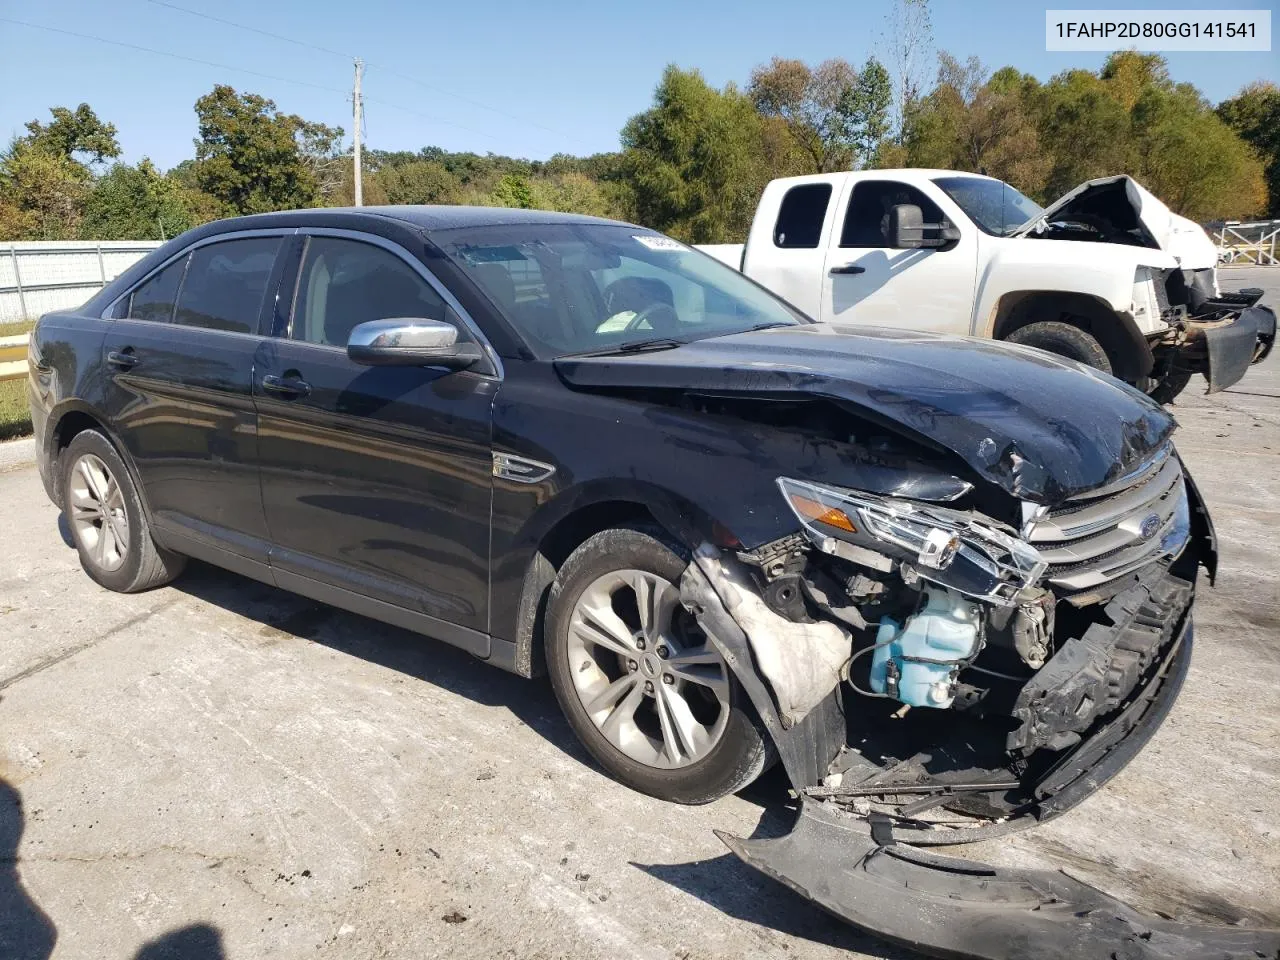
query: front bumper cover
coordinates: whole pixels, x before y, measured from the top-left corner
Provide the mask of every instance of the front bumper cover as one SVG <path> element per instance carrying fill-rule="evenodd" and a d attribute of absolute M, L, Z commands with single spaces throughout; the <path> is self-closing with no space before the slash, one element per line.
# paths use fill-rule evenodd
<path fill-rule="evenodd" d="M 1211 327 L 1203 330 L 1208 359 L 1207 377 L 1210 393 L 1221 391 L 1237 383 L 1251 364 L 1262 361 L 1270 352 L 1275 342 L 1277 321 L 1275 313 L 1270 307 L 1252 306 L 1242 311 L 1234 323 L 1219 327 Z"/>
<path fill-rule="evenodd" d="M 898 845 L 881 846 L 856 822 L 808 800 L 792 833 L 777 839 L 748 840 L 717 834 L 739 858 L 840 918 L 894 942 L 936 957 L 994 960 L 1072 960 L 1095 957 L 1122 960 L 1254 960 L 1280 956 L 1280 932 L 1182 923 L 1146 917 L 1122 902 L 1062 872 L 996 868 Z"/>
<path fill-rule="evenodd" d="M 1189 611 L 1182 619 L 1149 682 L 1127 706 L 1068 753 L 1033 786 L 1037 801 L 1035 814 L 965 830 L 947 830 L 877 814 L 858 816 L 807 787 L 821 782 L 828 764 L 844 743 L 843 717 L 834 695 L 798 723 L 784 727 L 752 663 L 749 642 L 702 571 L 692 564 L 681 582 L 682 602 L 691 609 L 736 674 L 772 736 L 802 803 L 799 821 L 791 834 L 775 839 L 748 839 L 717 833 L 736 856 L 837 916 L 872 933 L 930 955 L 995 960 L 1045 960 L 1099 956 L 1123 960 L 1280 959 L 1280 931 L 1207 926 L 1151 918 L 1095 888 L 1058 872 L 1004 869 L 931 854 L 905 845 L 946 845 L 999 836 L 1055 817 L 1097 791 L 1145 745 L 1168 713 L 1187 673 L 1194 634 Z"/>

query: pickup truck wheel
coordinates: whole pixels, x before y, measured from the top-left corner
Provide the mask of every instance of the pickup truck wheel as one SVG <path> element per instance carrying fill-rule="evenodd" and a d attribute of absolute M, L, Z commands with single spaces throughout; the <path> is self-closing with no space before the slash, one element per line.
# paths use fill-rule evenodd
<path fill-rule="evenodd" d="M 110 442 L 97 430 L 84 430 L 76 435 L 60 456 L 64 511 L 83 568 L 90 577 L 102 586 L 117 592 L 137 592 L 164 584 L 176 577 L 185 566 L 186 558 L 160 548 L 152 539 L 145 512 L 126 465 Z"/>
<path fill-rule="evenodd" d="M 637 790 L 665 800 L 687 804 L 707 803 L 745 787 L 763 771 L 770 756 L 763 734 L 733 673 L 679 600 L 679 581 L 688 563 L 687 553 L 654 527 L 608 529 L 589 538 L 565 561 L 551 590 L 546 621 L 545 647 L 552 686 L 570 725 L 592 756 L 616 779 Z"/>
<path fill-rule="evenodd" d="M 1112 373 L 1112 366 L 1106 352 L 1093 336 L 1081 328 L 1070 323 L 1059 321 L 1040 321 L 1021 327 L 1011 333 L 1006 339 L 1010 342 L 1038 348 L 1084 364 L 1108 374 Z"/>

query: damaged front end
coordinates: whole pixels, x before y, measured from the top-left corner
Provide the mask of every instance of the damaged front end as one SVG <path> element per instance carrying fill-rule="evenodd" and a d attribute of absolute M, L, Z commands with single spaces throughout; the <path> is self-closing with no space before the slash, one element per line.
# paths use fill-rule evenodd
<path fill-rule="evenodd" d="M 1149 337 L 1154 362 L 1152 376 L 1157 380 L 1181 384 L 1194 374 L 1204 374 L 1211 394 L 1235 385 L 1252 365 L 1264 361 L 1273 349 L 1278 329 L 1274 310 L 1259 303 L 1263 290 L 1256 288 L 1224 293 L 1217 291 L 1215 269 L 1159 271 L 1140 267 L 1134 283 L 1136 313 L 1148 313 L 1158 330 Z"/>
<path fill-rule="evenodd" d="M 1098 789 L 1147 742 L 1167 714 L 1186 675 L 1193 638 L 1191 608 L 1198 565 L 1216 570 L 1216 544 L 1204 505 L 1169 444 L 1126 475 L 1051 507 L 1023 502 L 1018 520 L 998 520 L 963 506 L 968 483 L 928 491 L 932 501 L 900 499 L 783 477 L 777 489 L 797 520 L 798 532 L 752 549 L 700 547 L 681 581 L 681 598 L 737 675 L 771 736 L 802 806 L 796 830 L 781 839 L 721 838 L 740 858 L 846 920 L 933 955 L 986 958 L 1280 956 L 1280 932 L 1204 927 L 1147 918 L 1087 884 L 1047 871 L 1009 871 L 929 854 L 914 848 L 987 839 L 1055 818 Z"/>

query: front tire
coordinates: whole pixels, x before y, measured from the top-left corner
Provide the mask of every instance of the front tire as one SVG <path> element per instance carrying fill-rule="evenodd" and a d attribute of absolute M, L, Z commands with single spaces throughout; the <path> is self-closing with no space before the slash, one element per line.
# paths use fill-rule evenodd
<path fill-rule="evenodd" d="M 1007 337 L 1008 342 L 1034 347 L 1079 362 L 1108 374 L 1112 373 L 1111 362 L 1099 341 L 1086 331 L 1070 323 L 1059 321 L 1040 321 L 1018 328 Z"/>
<path fill-rule="evenodd" d="M 108 589 L 119 592 L 138 592 L 167 583 L 177 576 L 185 566 L 185 558 L 162 549 L 152 539 L 145 512 L 128 470 L 121 457 L 104 435 L 95 430 L 85 430 L 76 435 L 60 457 L 63 506 L 83 569 L 95 581 Z"/>
<path fill-rule="evenodd" d="M 552 687 L 568 721 L 586 748 L 607 772 L 629 787 L 665 800 L 687 804 L 707 803 L 747 786 L 762 772 L 770 755 L 763 734 L 732 671 L 679 601 L 678 583 L 688 563 L 687 554 L 655 527 L 608 529 L 586 540 L 564 563 L 551 590 L 546 621 L 546 654 Z"/>

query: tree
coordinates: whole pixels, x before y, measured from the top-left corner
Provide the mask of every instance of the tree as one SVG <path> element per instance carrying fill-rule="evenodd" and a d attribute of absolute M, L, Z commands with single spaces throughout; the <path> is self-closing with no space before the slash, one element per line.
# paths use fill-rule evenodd
<path fill-rule="evenodd" d="M 82 204 L 88 192 L 86 171 L 82 165 L 72 159 L 40 149 L 19 139 L 13 143 L 0 162 L 0 201 L 6 208 L 5 220 L 12 239 L 64 240 L 77 238 Z"/>
<path fill-rule="evenodd" d="M 707 243 L 744 239 L 763 185 L 772 177 L 797 172 L 792 143 L 780 129 L 756 112 L 751 100 L 731 85 L 720 91 L 710 86 L 697 70 L 683 70 L 673 65 L 666 68 L 650 109 L 629 119 L 622 132 L 622 174 L 632 189 L 637 220 L 690 242 Z"/>
<path fill-rule="evenodd" d="M 1062 195 L 1081 182 L 1131 169 L 1133 147 L 1129 112 L 1108 84 L 1091 71 L 1076 69 L 1057 75 L 1041 88 L 1038 106 L 1040 141 L 1047 148 L 1052 161 L 1043 192 L 1050 199 Z"/>
<path fill-rule="evenodd" d="M 912 165 L 960 169 L 987 174 L 1005 180 L 1030 193 L 1040 192 L 1051 163 L 1041 148 L 1033 118 L 1026 104 L 1035 94 L 1034 80 L 1006 67 L 988 80 L 986 69 L 975 56 L 964 63 L 944 52 L 940 54 L 938 85 L 914 107 L 907 152 Z"/>
<path fill-rule="evenodd" d="M 460 180 L 439 162 L 414 159 L 409 162 L 381 169 L 376 176 L 377 182 L 385 192 L 387 202 L 393 204 L 451 204 L 461 202 L 463 186 Z"/>
<path fill-rule="evenodd" d="M 1138 160 L 1135 175 L 1173 210 L 1192 219 L 1233 218 L 1251 215 L 1265 207 L 1267 200 L 1262 165 L 1253 150 L 1218 117 L 1195 88 L 1185 83 L 1170 90 L 1158 85 L 1149 86 L 1138 98 L 1132 112 L 1134 138 Z"/>
<path fill-rule="evenodd" d="M 199 125 L 199 137 L 196 141 L 195 179 L 200 189 L 217 200 L 227 214 L 245 214 L 318 205 L 326 196 L 317 166 L 320 158 L 332 153 L 333 145 L 342 135 L 342 128 L 330 128 L 279 112 L 274 101 L 255 94 L 238 94 L 231 86 L 219 85 L 195 102 Z"/>
<path fill-rule="evenodd" d="M 1244 87 L 1237 96 L 1222 103 L 1217 109 L 1218 116 L 1239 136 L 1255 150 L 1264 166 L 1268 198 L 1265 212 L 1268 217 L 1280 217 L 1280 87 L 1271 82 L 1257 82 Z"/>
<path fill-rule="evenodd" d="M 85 166 L 104 163 L 107 159 L 119 156 L 121 151 L 116 138 L 117 128 L 112 124 L 101 121 L 87 103 L 82 103 L 73 111 L 64 107 L 51 107 L 52 121 L 46 125 L 37 120 L 28 121 L 25 125 L 29 135 L 24 139 L 33 147 L 47 153 L 80 163 Z"/>
<path fill-rule="evenodd" d="M 845 60 L 831 59 L 812 69 L 800 60 L 788 60 L 775 57 L 768 65 L 755 68 L 751 74 L 748 93 L 758 112 L 767 117 L 780 117 L 797 146 L 811 159 L 811 172 L 828 172 L 867 164 L 887 128 L 891 94 L 887 71 L 873 57 L 859 73 Z"/>
<path fill-rule="evenodd" d="M 161 175 L 149 159 L 143 158 L 137 166 L 117 163 L 95 183 L 86 201 L 79 235 L 85 239 L 117 240 L 166 239 L 184 231 L 202 221 L 198 212 L 190 201 L 189 192 L 177 180 Z"/>
<path fill-rule="evenodd" d="M 527 209 L 532 209 L 538 206 L 534 193 L 528 180 L 523 177 L 512 174 L 505 174 L 499 181 L 489 198 L 489 203 L 494 206 Z"/>
<path fill-rule="evenodd" d="M 932 24 L 927 0 L 895 0 L 886 18 L 887 33 L 881 38 L 888 51 L 888 59 L 892 76 L 895 136 L 897 143 L 905 145 L 908 138 L 912 114 L 929 80 L 933 48 Z"/>
<path fill-rule="evenodd" d="M 120 154 L 115 127 L 100 120 L 88 105 L 83 103 L 74 110 L 63 107 L 51 107 L 52 121 L 47 124 L 35 119 L 26 124 L 27 135 L 15 139 L 0 157 L 0 227 L 7 236 L 16 239 L 72 239 L 78 235 L 82 207 L 89 193 L 93 172 L 90 166 Z"/>

